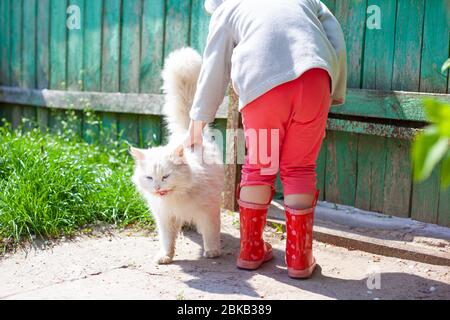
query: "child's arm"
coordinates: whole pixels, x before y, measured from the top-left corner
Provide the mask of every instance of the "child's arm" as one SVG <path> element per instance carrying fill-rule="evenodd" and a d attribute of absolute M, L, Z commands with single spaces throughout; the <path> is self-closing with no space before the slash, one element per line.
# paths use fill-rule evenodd
<path fill-rule="evenodd" d="M 207 43 L 203 57 L 203 61 L 193 105 L 191 109 L 190 116 L 192 120 L 203 121 L 207 123 L 214 121 L 216 113 L 224 98 L 230 78 L 231 66 L 231 58 L 234 46 L 233 36 L 227 26 L 226 22 L 216 13 L 212 17 L 210 25 Z"/>
<path fill-rule="evenodd" d="M 347 81 L 347 63 L 346 48 L 344 34 L 338 21 L 326 6 L 320 0 L 316 0 L 318 17 L 321 22 L 327 36 L 335 50 L 338 58 L 339 70 L 335 78 L 336 85 L 334 97 L 332 103 L 334 105 L 342 104 L 345 102 L 345 98 Z"/>

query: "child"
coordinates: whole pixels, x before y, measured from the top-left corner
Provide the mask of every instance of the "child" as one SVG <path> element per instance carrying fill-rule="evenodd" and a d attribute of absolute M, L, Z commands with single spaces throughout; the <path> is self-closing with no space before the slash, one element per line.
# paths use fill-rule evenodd
<path fill-rule="evenodd" d="M 268 150 L 271 159 L 279 159 L 280 176 L 283 185 L 287 228 L 286 261 L 288 268 L 288 275 L 294 278 L 308 278 L 314 270 L 316 263 L 312 253 L 313 217 L 318 195 L 316 188 L 316 161 L 325 133 L 327 117 L 330 105 L 344 104 L 346 89 L 346 52 L 343 32 L 337 20 L 323 3 L 317 0 L 205 0 L 205 9 L 212 14 L 202 68 L 193 105 L 190 113 L 191 121 L 184 147 L 201 144 L 203 127 L 214 120 L 216 112 L 224 97 L 230 77 L 234 88 L 239 96 L 239 104 L 246 136 L 247 155 L 242 170 L 242 180 L 238 189 L 238 201 L 240 208 L 240 250 L 237 266 L 244 269 L 256 269 L 272 258 L 272 247 L 263 241 L 263 233 L 268 208 L 274 192 L 274 183 L 277 172 L 260 159 L 261 150 Z"/>

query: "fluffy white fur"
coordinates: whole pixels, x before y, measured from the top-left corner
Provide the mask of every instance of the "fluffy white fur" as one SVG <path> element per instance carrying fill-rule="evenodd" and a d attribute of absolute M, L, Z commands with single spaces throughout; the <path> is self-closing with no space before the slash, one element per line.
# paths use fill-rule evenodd
<path fill-rule="evenodd" d="M 163 73 L 165 100 L 164 112 L 170 134 L 168 145 L 144 150 L 132 148 L 131 153 L 135 159 L 136 165 L 133 180 L 139 191 L 146 200 L 156 221 L 161 248 L 154 261 L 160 264 L 166 264 L 172 262 L 174 256 L 176 239 L 183 223 L 194 223 L 203 237 L 204 247 L 204 256 L 211 258 L 220 256 L 220 204 L 224 170 L 221 161 L 221 156 L 217 146 L 206 137 L 203 146 L 203 150 L 185 150 L 177 148 L 186 134 L 189 123 L 189 113 L 194 95 L 202 61 L 200 55 L 194 50 L 190 48 L 183 48 L 172 53 L 166 60 Z"/>

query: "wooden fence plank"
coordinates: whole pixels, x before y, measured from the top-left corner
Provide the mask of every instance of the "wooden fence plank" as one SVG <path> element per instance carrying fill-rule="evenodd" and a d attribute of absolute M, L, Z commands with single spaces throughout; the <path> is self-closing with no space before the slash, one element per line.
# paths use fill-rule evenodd
<path fill-rule="evenodd" d="M 120 91 L 128 93 L 132 92 L 136 93 L 139 92 L 139 81 L 140 67 L 139 54 L 136 58 L 135 53 L 140 51 L 140 24 L 142 19 L 142 15 L 141 1 L 137 0 L 128 0 L 123 2 L 122 15 L 122 27 L 120 73 Z M 137 115 L 121 113 L 118 117 L 118 121 L 119 131 L 124 139 L 136 146 L 140 144 L 139 131 L 139 121 Z"/>
<path fill-rule="evenodd" d="M 422 129 L 398 126 L 395 125 L 381 124 L 369 122 L 363 122 L 352 120 L 338 119 L 334 119 L 330 117 L 327 122 L 327 129 L 336 131 L 358 133 L 391 138 L 396 138 L 400 139 L 409 140 L 413 139 L 416 134 L 422 130 Z"/>
<path fill-rule="evenodd" d="M 53 89 L 66 89 L 67 81 L 66 74 L 67 76 L 67 39 L 66 16 L 67 0 L 52 0 L 51 5 L 51 19 L 50 52 L 51 65 L 50 86 Z"/>
<path fill-rule="evenodd" d="M 10 85 L 10 30 L 10 0 L 4 0 L 0 2 L 0 30 L 1 28 L 0 35 L 0 85 Z"/>
<path fill-rule="evenodd" d="M 438 224 L 443 226 L 450 227 L 450 187 L 446 188 L 448 189 L 443 189 L 441 185 L 441 188 L 439 198 L 438 219 Z"/>
<path fill-rule="evenodd" d="M 423 98 L 429 98 L 436 99 L 446 103 L 450 102 L 450 96 L 441 94 L 428 94 L 408 92 L 392 91 L 364 90 L 349 89 L 346 103 L 338 107 L 331 107 L 330 114 L 348 115 L 352 116 L 369 117 L 397 120 L 426 121 L 426 117 L 423 108 Z"/>
<path fill-rule="evenodd" d="M 141 1 L 137 0 L 127 0 L 122 2 L 122 14 L 121 49 L 120 74 L 120 92 L 139 92 L 139 71 L 140 63 L 138 54 L 140 51 L 140 28 L 142 8 L 141 7 Z"/>
<path fill-rule="evenodd" d="M 205 9 L 204 8 L 204 0 L 192 0 L 191 28 L 190 33 L 190 46 L 197 50 L 200 53 L 202 53 L 205 47 L 209 29 L 209 24 L 210 18 Z"/>
<path fill-rule="evenodd" d="M 348 86 L 352 88 L 361 88 L 361 82 L 363 54 L 363 41 L 366 28 L 365 29 L 366 15 L 366 0 L 349 0 L 347 1 L 336 1 L 336 16 L 340 22 L 345 35 L 347 48 L 348 74 Z"/>
<path fill-rule="evenodd" d="M 395 28 L 397 0 L 368 0 L 368 8 L 375 6 L 380 9 L 381 25 L 376 29 L 371 23 L 367 27 L 364 44 L 365 45 L 364 54 L 363 88 L 371 89 L 390 90 L 392 85 L 392 79 L 393 61 L 395 42 Z M 375 12 L 369 12 L 373 17 L 377 17 Z"/>
<path fill-rule="evenodd" d="M 140 143 L 140 138 L 139 127 L 138 116 L 130 114 L 119 114 L 117 118 L 118 120 L 118 126 L 119 138 L 127 141 L 134 146 L 138 146 Z"/>
<path fill-rule="evenodd" d="M 320 201 L 325 200 L 325 186 L 326 168 L 327 138 L 325 138 L 322 143 L 322 146 L 317 160 L 316 177 L 316 188 L 320 190 L 319 199 Z"/>
<path fill-rule="evenodd" d="M 0 64 L 0 85 L 10 85 L 10 22 L 10 0 L 0 1 Z M 0 104 L 0 125 L 4 125 L 3 120 L 10 121 L 11 115 L 9 111 L 10 107 L 7 105 Z"/>
<path fill-rule="evenodd" d="M 103 0 L 89 0 L 85 1 L 84 18 L 84 34 L 83 57 L 83 68 L 84 72 L 83 77 L 84 82 L 83 85 L 86 91 L 101 91 L 101 76 L 102 46 L 102 20 Z M 93 113 L 92 117 L 88 116 L 83 118 L 83 137 L 86 141 L 91 142 L 98 140 L 100 127 L 99 126 L 100 115 Z M 89 108 L 94 108 L 89 102 Z"/>
<path fill-rule="evenodd" d="M 165 58 L 174 50 L 188 45 L 189 39 L 191 0 L 167 0 L 166 22 L 165 33 L 165 41 L 164 46 Z"/>
<path fill-rule="evenodd" d="M 83 79 L 83 72 L 84 74 L 83 66 L 84 26 L 84 19 L 82 14 L 85 10 L 84 6 L 85 2 L 84 0 L 68 0 L 68 7 L 66 13 L 67 20 L 65 22 L 71 22 L 71 19 L 76 18 L 80 19 L 80 26 L 73 26 L 69 23 L 69 25 L 66 23 L 67 29 L 67 89 L 69 90 L 78 91 L 83 90 L 84 86 Z M 75 111 L 76 118 L 73 118 L 71 122 L 72 129 L 76 131 L 81 137 L 83 130 L 82 126 L 83 124 L 83 114 L 79 111 Z M 77 17 L 77 11 L 72 11 L 68 9 L 79 10 L 75 8 L 79 8 L 80 15 Z"/>
<path fill-rule="evenodd" d="M 84 36 L 83 55 L 84 85 L 84 89 L 88 91 L 101 91 L 101 75 L 102 41 L 102 18 L 103 0 L 89 0 L 85 2 L 84 19 Z"/>
<path fill-rule="evenodd" d="M 36 24 L 37 23 L 36 31 L 37 35 L 36 45 L 37 57 L 37 89 L 45 89 L 50 87 L 50 69 L 49 65 L 50 33 L 50 6 L 51 0 L 38 0 L 37 3 L 38 7 L 37 18 Z"/>
<path fill-rule="evenodd" d="M 162 120 L 161 117 L 155 116 L 139 116 L 139 126 L 140 130 L 139 143 L 140 147 L 153 147 L 161 145 L 162 139 L 162 132 L 161 128 L 162 124 Z"/>
<path fill-rule="evenodd" d="M 38 7 L 37 10 L 36 44 L 37 64 L 37 78 L 36 89 L 45 89 L 50 87 L 50 63 L 49 59 L 50 37 L 50 4 L 51 0 L 40 0 L 36 2 Z M 40 130 L 47 130 L 48 124 L 49 113 L 47 108 L 37 108 L 37 120 Z"/>
<path fill-rule="evenodd" d="M 230 104 L 228 108 L 227 129 L 229 129 L 226 139 L 227 141 L 225 175 L 226 177 L 223 195 L 223 207 L 228 210 L 237 211 L 238 207 L 236 195 L 236 188 L 241 179 L 241 165 L 239 165 L 240 154 L 239 153 L 241 145 L 246 139 L 239 133 L 238 129 L 242 129 L 242 124 L 241 113 L 237 111 L 238 98 L 234 90 L 230 88 L 229 90 Z"/>
<path fill-rule="evenodd" d="M 140 76 L 140 92 L 151 93 L 160 93 L 160 89 L 162 84 L 160 75 L 162 68 L 164 57 L 164 33 L 165 11 L 165 0 L 144 0 L 142 10 L 142 23 Z"/>
<path fill-rule="evenodd" d="M 440 172 L 439 168 L 435 168 L 432 173 L 430 177 L 424 181 L 419 183 L 413 183 L 412 188 L 411 211 L 411 216 L 413 219 L 431 223 L 438 223 L 438 208 L 439 204 L 440 184 Z"/>
<path fill-rule="evenodd" d="M 104 2 L 103 17 L 102 69 L 102 76 L 101 81 L 102 87 L 102 91 L 109 92 L 119 92 L 120 53 L 120 34 L 121 0 L 109 0 Z M 102 123 L 102 130 L 107 137 L 114 139 L 117 137 L 117 117 L 113 114 L 101 113 Z"/>
<path fill-rule="evenodd" d="M 424 13 L 424 0 L 399 0 L 398 4 L 396 30 L 395 49 L 394 58 L 393 79 L 392 88 L 395 90 L 419 91 L 420 68 L 422 41 L 422 37 Z"/>
<path fill-rule="evenodd" d="M 409 217 L 410 215 L 411 174 L 410 150 L 411 142 L 406 140 L 388 139 L 387 142 L 385 175 L 384 198 L 383 213 L 403 217 Z"/>
<path fill-rule="evenodd" d="M 71 26 L 71 28 L 67 28 L 67 66 L 67 86 L 68 90 L 79 91 L 83 90 L 83 49 L 84 43 L 83 39 L 84 29 L 84 19 L 82 15 L 85 10 L 84 5 L 84 0 L 69 0 L 69 8 L 79 7 L 80 12 L 80 16 L 77 18 L 81 19 L 79 29 L 75 26 Z M 69 12 L 65 15 L 69 22 L 71 18 L 76 18 L 76 11 L 72 12 Z"/>
<path fill-rule="evenodd" d="M 163 96 L 158 94 L 127 94 L 104 90 L 106 92 L 83 92 L 52 90 L 30 90 L 13 87 L 6 87 L 0 86 L 0 102 L 23 104 L 38 106 L 49 106 L 53 104 L 55 108 L 61 108 L 63 100 L 72 103 L 76 109 L 80 109 L 79 100 L 90 101 L 96 111 L 121 112 L 126 112 L 140 114 L 161 114 Z M 351 123 L 347 119 L 335 119 L 336 117 L 357 116 L 366 118 L 364 121 L 371 125 L 371 118 L 389 119 L 391 124 L 386 124 L 387 128 L 395 128 L 395 120 L 419 121 L 418 125 L 427 121 L 422 107 L 424 98 L 431 98 L 450 104 L 450 95 L 434 94 L 391 92 L 380 92 L 373 90 L 350 89 L 347 102 L 344 106 L 332 108 L 330 112 L 330 117 L 333 121 L 335 126 L 339 126 L 345 123 Z M 228 100 L 227 96 L 218 111 L 216 118 L 227 118 L 227 111 Z M 362 128 L 365 124 L 355 125 L 355 132 L 361 132 L 358 127 Z M 376 133 L 376 126 L 371 132 Z"/>
<path fill-rule="evenodd" d="M 356 186 L 358 137 L 357 134 L 333 131 L 328 131 L 327 134 L 326 172 L 325 185 L 325 200 L 331 202 L 354 206 L 355 202 Z"/>
<path fill-rule="evenodd" d="M 23 87 L 23 78 L 22 73 L 23 55 L 22 57 L 23 47 L 22 31 L 23 25 L 23 0 L 16 0 L 11 2 L 10 35 L 10 55 L 11 85 L 16 86 Z M 10 119 L 13 127 L 17 127 L 21 121 L 21 110 L 20 106 L 12 106 Z"/>
<path fill-rule="evenodd" d="M 358 148 L 358 161 L 357 182 L 355 206 L 362 209 L 380 212 L 383 210 L 383 205 L 384 183 L 386 159 L 386 138 L 362 134 L 359 135 Z"/>
<path fill-rule="evenodd" d="M 50 88 L 54 89 L 63 90 L 67 89 L 67 35 L 66 18 L 67 0 L 52 0 L 50 8 L 51 23 L 50 30 Z M 64 111 L 53 110 L 49 115 L 49 126 L 51 130 L 58 131 L 62 130 L 62 120 L 66 116 Z"/>
<path fill-rule="evenodd" d="M 448 71 L 445 75 L 441 73 L 441 67 L 444 62 L 449 56 L 449 43 L 450 39 L 449 35 L 450 25 L 450 1 L 446 0 L 425 1 L 425 16 L 423 36 L 423 42 L 421 68 L 420 75 L 420 91 L 425 92 L 431 92 L 446 93 L 447 87 L 447 79 Z"/>
<path fill-rule="evenodd" d="M 102 57 L 102 91 L 109 92 L 119 92 L 120 45 L 120 28 L 121 6 L 121 0 L 109 0 L 104 2 L 103 32 Z"/>
<path fill-rule="evenodd" d="M 336 4 L 336 0 L 323 0 L 322 2 L 328 7 L 330 11 L 334 13 L 335 12 Z"/>

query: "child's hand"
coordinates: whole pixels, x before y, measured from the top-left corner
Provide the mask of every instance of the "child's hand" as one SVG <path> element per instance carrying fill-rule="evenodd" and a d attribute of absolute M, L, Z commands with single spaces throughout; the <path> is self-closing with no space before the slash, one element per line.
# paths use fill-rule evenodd
<path fill-rule="evenodd" d="M 205 122 L 201 121 L 197 121 L 191 120 L 188 131 L 185 138 L 183 142 L 183 147 L 187 148 L 191 148 L 194 146 L 201 146 L 203 142 L 203 136 L 202 138 L 203 130 L 203 129 L 206 124 Z"/>

